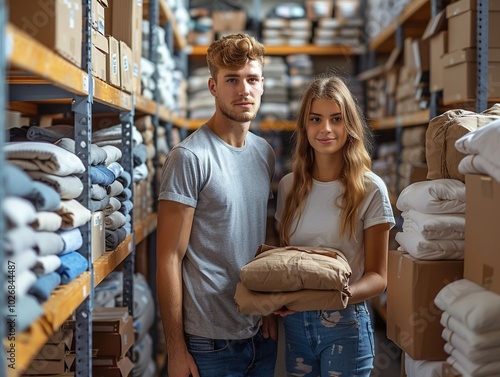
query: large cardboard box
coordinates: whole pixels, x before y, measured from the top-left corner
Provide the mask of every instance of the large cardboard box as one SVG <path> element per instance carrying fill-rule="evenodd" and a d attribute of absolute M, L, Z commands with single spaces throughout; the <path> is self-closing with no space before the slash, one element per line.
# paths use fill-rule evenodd
<path fill-rule="evenodd" d="M 466 207 L 465 254 L 464 277 L 500 295 L 500 234 L 499 230 L 500 218 L 500 183 L 486 175 L 465 174 L 466 190 Z"/>
<path fill-rule="evenodd" d="M 390 250 L 388 261 L 387 312 L 387 337 L 393 341 L 414 360 L 444 360 L 447 356 L 444 350 L 445 341 L 441 336 L 443 327 L 440 323 L 440 318 L 442 311 L 435 306 L 434 299 L 437 294 L 445 285 L 463 277 L 463 261 L 453 260 L 445 260 L 433 261 L 416 259 L 406 252 Z"/>
<path fill-rule="evenodd" d="M 444 62 L 443 57 L 447 52 L 447 31 L 445 30 L 440 32 L 436 35 L 430 38 L 430 92 L 438 92 L 444 89 Z"/>
<path fill-rule="evenodd" d="M 129 376 L 135 364 L 127 357 L 125 357 L 118 359 L 110 357 L 97 357 L 92 359 L 92 375 L 95 377 L 125 377 Z"/>
<path fill-rule="evenodd" d="M 107 56 L 109 51 L 109 47 L 107 38 L 96 30 L 92 29 L 92 71 L 93 75 L 102 80 L 107 82 Z"/>
<path fill-rule="evenodd" d="M 133 65 L 132 67 L 133 62 L 132 53 L 129 46 L 125 43 L 123 41 L 119 41 L 120 59 L 120 76 L 121 80 L 120 85 L 120 89 L 127 92 L 131 93 L 133 90 Z"/>
<path fill-rule="evenodd" d="M 128 308 L 124 307 L 119 307 L 115 308 L 94 308 L 93 313 L 93 321 L 92 325 L 93 331 L 92 338 L 93 344 L 93 348 L 97 349 L 97 356 L 113 356 L 119 358 L 125 357 L 127 352 L 133 344 L 135 340 L 134 336 L 133 319 L 128 312 Z"/>
<path fill-rule="evenodd" d="M 232 11 L 224 10 L 214 10 L 212 13 L 213 24 L 213 28 L 212 28 L 214 32 L 239 31 L 244 31 L 246 26 L 246 14 L 244 10 L 236 10 Z"/>
<path fill-rule="evenodd" d="M 448 44 L 450 52 L 458 51 L 464 49 L 476 47 L 477 24 L 476 20 L 477 0 L 460 0 L 450 3 L 446 8 L 446 16 L 448 20 Z M 500 48 L 500 38 L 497 37 L 500 33 L 500 2 L 497 0 L 489 0 L 489 9 L 488 20 L 489 24 L 488 33 L 488 48 Z"/>
<path fill-rule="evenodd" d="M 108 4 L 107 0 L 92 0 L 92 15 L 91 13 L 92 21 L 92 27 L 101 34 L 104 35 L 106 27 L 106 14 L 105 10 L 108 8 Z"/>
<path fill-rule="evenodd" d="M 9 8 L 9 20 L 15 25 L 49 48 L 52 49 L 71 62 L 80 67 L 82 54 L 82 4 L 80 0 L 49 0 L 41 1 L 37 0 L 17 1 L 10 0 L 8 4 Z"/>
<path fill-rule="evenodd" d="M 476 49 L 467 49 L 459 51 L 451 52 L 443 56 L 444 72 L 443 103 L 448 104 L 456 102 L 469 101 L 474 100 L 476 96 L 477 75 L 476 70 L 477 68 Z M 497 84 L 500 82 L 500 48 L 488 49 L 488 98 L 496 98 L 500 97 L 500 85 Z"/>
<path fill-rule="evenodd" d="M 92 213 L 91 220 L 91 227 L 92 257 L 92 262 L 94 262 L 106 251 L 105 240 L 105 234 L 104 213 L 101 211 L 97 211 Z"/>
<path fill-rule="evenodd" d="M 115 87 L 120 88 L 121 83 L 120 72 L 120 55 L 119 42 L 112 36 L 107 36 L 108 43 L 109 47 L 109 51 L 107 57 L 107 66 L 106 64 L 107 71 L 107 75 L 108 83 Z"/>
<path fill-rule="evenodd" d="M 141 93 L 141 67 L 140 67 L 142 48 L 142 16 L 143 0 L 112 0 L 111 11 L 112 15 L 111 24 L 111 28 L 106 28 L 112 32 L 108 33 L 118 40 L 125 43 L 131 49 L 131 61 L 130 59 L 132 79 L 132 92 Z"/>

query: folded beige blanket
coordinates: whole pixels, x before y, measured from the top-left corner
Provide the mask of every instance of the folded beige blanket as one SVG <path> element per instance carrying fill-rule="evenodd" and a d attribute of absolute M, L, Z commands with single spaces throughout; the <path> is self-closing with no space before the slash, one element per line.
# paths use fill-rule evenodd
<path fill-rule="evenodd" d="M 346 308 L 348 301 L 348 294 L 340 291 L 330 290 L 303 290 L 292 292 L 268 292 L 264 293 L 248 290 L 240 281 L 237 286 L 234 298 L 237 304 L 237 309 L 240 313 L 266 316 L 280 309 L 285 308 L 296 311 L 319 310 L 340 310 Z"/>
<path fill-rule="evenodd" d="M 60 176 L 65 176 L 73 174 L 80 174 L 85 171 L 85 167 L 80 159 L 74 154 L 56 145 L 42 142 L 12 142 L 5 143 L 4 150 L 7 159 L 13 164 L 27 171 L 39 171 Z"/>

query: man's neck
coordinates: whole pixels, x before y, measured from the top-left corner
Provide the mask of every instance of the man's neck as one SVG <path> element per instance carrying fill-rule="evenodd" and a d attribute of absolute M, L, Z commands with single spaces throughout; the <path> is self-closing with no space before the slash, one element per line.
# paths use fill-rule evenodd
<path fill-rule="evenodd" d="M 242 147 L 245 143 L 245 139 L 249 129 L 251 122 L 247 122 L 241 123 L 232 121 L 224 117 L 218 117 L 215 115 L 206 122 L 206 123 L 209 128 L 220 138 L 225 142 L 230 145 L 234 147 Z"/>

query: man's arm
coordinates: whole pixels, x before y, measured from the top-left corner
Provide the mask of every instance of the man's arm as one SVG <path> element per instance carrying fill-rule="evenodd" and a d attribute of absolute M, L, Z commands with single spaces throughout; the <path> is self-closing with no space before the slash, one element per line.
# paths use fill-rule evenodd
<path fill-rule="evenodd" d="M 168 373 L 169 377 L 186 377 L 191 375 L 195 377 L 199 376 L 196 365 L 187 349 L 184 337 L 183 322 L 183 304 L 182 263 L 185 255 L 190 236 L 195 209 L 177 202 L 165 200 L 160 200 L 158 211 L 157 242 L 157 289 L 159 306 L 167 345 Z"/>

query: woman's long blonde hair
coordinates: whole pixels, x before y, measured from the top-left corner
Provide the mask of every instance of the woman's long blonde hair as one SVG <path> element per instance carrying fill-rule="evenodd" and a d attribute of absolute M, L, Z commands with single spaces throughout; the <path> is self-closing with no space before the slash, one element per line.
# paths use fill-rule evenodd
<path fill-rule="evenodd" d="M 361 111 L 350 91 L 340 77 L 333 75 L 326 75 L 315 78 L 309 85 L 303 95 L 294 135 L 296 142 L 292 158 L 293 185 L 286 198 L 285 205 L 281 218 L 280 241 L 283 245 L 288 245 L 290 237 L 295 231 L 292 227 L 292 223 L 296 219 L 298 223 L 302 213 L 305 201 L 311 191 L 314 160 L 314 151 L 308 142 L 306 125 L 313 100 L 318 99 L 335 101 L 338 105 L 348 133 L 347 141 L 343 149 L 343 167 L 339 176 L 339 180 L 345 189 L 343 194 L 337 198 L 336 203 L 341 209 L 341 235 L 347 234 L 354 238 L 357 215 L 366 191 L 364 176 L 371 168 L 371 159 L 368 150 L 369 146 L 368 128 L 362 116 Z"/>

